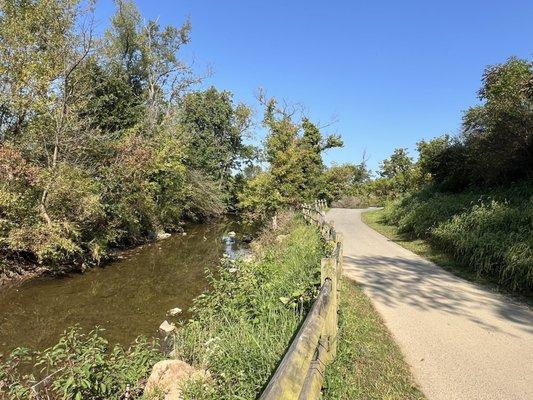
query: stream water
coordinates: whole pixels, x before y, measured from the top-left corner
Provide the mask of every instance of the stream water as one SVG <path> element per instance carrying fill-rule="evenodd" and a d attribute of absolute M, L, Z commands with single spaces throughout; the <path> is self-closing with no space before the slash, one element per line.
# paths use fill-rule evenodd
<path fill-rule="evenodd" d="M 245 227 L 230 219 L 210 224 L 190 225 L 186 227 L 187 236 L 174 235 L 167 239 L 147 244 L 125 253 L 122 259 L 111 262 L 103 268 L 95 268 L 83 274 L 73 274 L 60 278 L 42 277 L 15 287 L 0 289 L 0 353 L 6 353 L 19 346 L 41 349 L 55 344 L 64 330 L 76 324 L 87 330 L 99 326 L 105 329 L 104 335 L 111 343 L 130 344 L 138 335 L 155 336 L 159 325 L 165 318 L 168 310 L 179 306 L 183 311 L 179 318 L 190 317 L 188 310 L 194 298 L 207 289 L 205 270 L 217 267 L 224 252 L 235 255 L 247 246 L 226 236 L 229 231 L 244 233 Z"/>

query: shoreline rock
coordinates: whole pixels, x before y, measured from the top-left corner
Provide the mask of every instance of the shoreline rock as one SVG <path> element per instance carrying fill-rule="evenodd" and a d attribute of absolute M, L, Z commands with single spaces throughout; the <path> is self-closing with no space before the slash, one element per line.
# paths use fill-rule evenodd
<path fill-rule="evenodd" d="M 156 398 L 161 399 L 158 395 L 163 395 L 162 400 L 178 400 L 182 399 L 182 387 L 188 381 L 193 380 L 208 381 L 211 376 L 208 371 L 194 368 L 189 364 L 183 361 L 175 359 L 176 360 L 164 360 L 155 364 L 145 386 L 144 394 L 149 398 L 152 394 Z"/>
<path fill-rule="evenodd" d="M 176 307 L 167 311 L 167 316 L 176 316 L 182 313 L 182 309 L 178 307 Z"/>

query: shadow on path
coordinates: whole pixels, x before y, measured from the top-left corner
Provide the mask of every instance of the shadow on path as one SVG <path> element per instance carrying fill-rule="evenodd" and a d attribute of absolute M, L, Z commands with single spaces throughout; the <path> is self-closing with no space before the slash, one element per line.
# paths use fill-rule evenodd
<path fill-rule="evenodd" d="M 462 316 L 488 330 L 504 333 L 513 336 L 513 334 L 504 330 L 505 323 L 495 325 L 481 320 L 475 315 L 478 308 L 491 309 L 493 313 L 502 319 L 513 323 L 515 327 L 529 333 L 533 333 L 533 312 L 527 306 L 486 290 L 455 276 L 430 262 L 422 259 L 405 258 L 398 256 L 345 256 L 345 273 L 350 276 L 352 271 L 358 275 L 362 275 L 363 279 L 358 279 L 358 283 L 387 306 L 393 307 L 399 304 L 407 304 L 421 310 L 435 310 L 446 313 Z"/>

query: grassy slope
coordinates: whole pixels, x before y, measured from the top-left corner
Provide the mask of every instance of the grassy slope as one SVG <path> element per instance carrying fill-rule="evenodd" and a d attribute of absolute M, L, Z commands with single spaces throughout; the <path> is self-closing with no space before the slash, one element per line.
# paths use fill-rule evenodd
<path fill-rule="evenodd" d="M 427 241 L 432 247 L 422 248 L 429 258 L 445 254 L 449 256 L 443 262 L 442 266 L 453 270 L 456 274 L 482 282 L 478 277 L 484 277 L 486 282 L 493 282 L 509 291 L 526 295 L 533 290 L 533 184 L 528 181 L 495 188 L 471 188 L 460 193 L 439 192 L 430 186 L 387 204 L 383 212 L 374 217 L 370 216 L 368 222 L 376 224 L 376 229 L 385 229 L 382 225 L 394 225 L 403 236 L 395 235 L 408 247 L 411 238 L 419 238 Z M 413 242 L 416 245 L 425 242 Z M 450 257 L 458 262 L 453 262 Z"/>
<path fill-rule="evenodd" d="M 422 239 L 417 239 L 404 234 L 400 233 L 397 227 L 386 223 L 383 219 L 384 209 L 362 213 L 362 220 L 368 225 L 378 232 L 409 250 L 462 277 L 469 279 L 487 283 L 485 279 L 478 276 L 473 272 L 465 268 L 451 257 L 445 253 L 434 248 L 426 241 Z"/>
<path fill-rule="evenodd" d="M 425 398 L 413 382 L 412 377 L 400 351 L 371 302 L 354 281 L 344 280 L 342 286 L 340 310 L 340 335 L 337 358 L 326 370 L 326 387 L 323 399 L 340 400 L 375 399 L 404 400 Z"/>
<path fill-rule="evenodd" d="M 491 290 L 497 291 L 514 297 L 518 300 L 523 301 L 529 304 L 533 304 L 533 299 L 529 293 L 525 294 L 517 294 L 498 284 L 496 278 L 491 279 L 487 276 L 477 274 L 476 272 L 457 261 L 450 255 L 436 248 L 425 240 L 414 238 L 406 234 L 400 233 L 398 227 L 385 222 L 383 218 L 384 210 L 369 211 L 362 214 L 362 220 L 373 229 L 409 250 L 431 261 L 458 276 L 468 280 L 482 285 Z"/>
<path fill-rule="evenodd" d="M 200 368 L 208 369 L 213 379 L 208 385 L 192 384 L 187 388 L 185 399 L 254 399 L 268 380 L 285 352 L 305 313 L 295 312 L 298 305 L 294 300 L 303 296 L 306 300 L 306 311 L 320 278 L 320 260 L 324 254 L 323 245 L 316 230 L 298 218 L 292 218 L 283 224 L 279 218 L 280 228 L 275 232 L 267 232 L 254 244 L 256 259 L 252 262 L 239 261 L 234 264 L 223 265 L 212 283 L 212 290 L 198 299 L 196 313 L 192 320 L 179 330 L 176 344 L 177 358 L 184 360 Z M 287 235 L 280 239 L 279 234 Z"/>

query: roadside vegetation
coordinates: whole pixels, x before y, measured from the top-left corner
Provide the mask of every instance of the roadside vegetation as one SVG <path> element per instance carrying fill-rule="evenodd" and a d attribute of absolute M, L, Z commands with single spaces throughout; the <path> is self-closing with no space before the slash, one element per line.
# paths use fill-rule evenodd
<path fill-rule="evenodd" d="M 185 398 L 198 399 L 249 399 L 256 398 L 283 356 L 299 325 L 305 316 L 317 292 L 320 281 L 320 261 L 324 254 L 323 243 L 316 229 L 308 225 L 300 218 L 285 214 L 278 217 L 278 230 L 267 230 L 254 245 L 254 261 L 227 262 L 220 274 L 211 277 L 213 290 L 199 297 L 195 305 L 195 316 L 186 324 L 179 328 L 176 339 L 175 356 L 200 369 L 208 370 L 211 375 L 211 382 L 194 382 L 187 388 Z"/>
<path fill-rule="evenodd" d="M 337 356 L 334 362 L 326 368 L 324 399 L 339 400 L 375 399 L 420 400 L 425 398 L 414 382 L 408 366 L 405 362 L 399 348 L 391 336 L 370 300 L 356 283 L 350 280 L 344 279 L 342 283 L 339 310 L 339 339 Z"/>
<path fill-rule="evenodd" d="M 461 133 L 457 136 L 444 135 L 431 140 L 418 142 L 418 161 L 414 161 L 403 148 L 398 149 L 380 165 L 379 177 L 352 186 L 337 204 L 341 206 L 364 207 L 370 205 L 385 205 L 384 211 L 364 217 L 387 234 L 396 237 L 400 235 L 404 245 L 415 248 L 464 276 L 495 283 L 506 290 L 529 295 L 533 289 L 533 69 L 530 61 L 510 57 L 505 63 L 486 67 L 479 93 L 481 104 L 464 112 Z"/>
<path fill-rule="evenodd" d="M 407 196 L 403 199 L 388 205 L 382 215 L 382 221 L 398 227 L 398 231 L 414 238 L 427 240 L 431 245 L 452 257 L 455 261 L 470 270 L 474 275 L 484 277 L 505 287 L 520 292 L 527 292 L 533 290 L 533 185 L 525 184 L 489 190 L 471 190 L 456 194 L 433 192 L 428 190 Z"/>
<path fill-rule="evenodd" d="M 494 289 L 497 282 L 493 279 L 491 279 L 487 276 L 481 276 L 465 264 L 460 263 L 451 255 L 431 244 L 428 240 L 414 237 L 413 235 L 400 232 L 399 227 L 386 222 L 384 218 L 385 211 L 381 208 L 363 213 L 361 215 L 362 220 L 368 225 L 378 232 L 409 250 L 429 260 L 460 277 L 482 284 L 492 286 Z"/>

